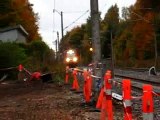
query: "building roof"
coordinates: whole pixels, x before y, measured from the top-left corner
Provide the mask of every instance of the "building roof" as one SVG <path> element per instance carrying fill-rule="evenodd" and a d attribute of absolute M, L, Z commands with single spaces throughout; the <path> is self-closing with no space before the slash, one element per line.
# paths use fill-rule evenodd
<path fill-rule="evenodd" d="M 17 26 L 8 27 L 1 29 L 0 28 L 0 33 L 10 31 L 16 29 L 17 29 L 21 32 L 26 36 L 28 36 L 29 35 L 27 31 L 22 27 L 24 26 L 19 25 L 15 25 Z"/>

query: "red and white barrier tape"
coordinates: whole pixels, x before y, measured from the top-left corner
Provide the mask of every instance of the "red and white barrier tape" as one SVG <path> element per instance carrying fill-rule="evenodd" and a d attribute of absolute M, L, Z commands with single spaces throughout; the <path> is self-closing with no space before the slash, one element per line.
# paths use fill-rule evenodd
<path fill-rule="evenodd" d="M 153 94 L 157 96 L 160 96 L 160 93 L 155 93 L 157 92 L 152 91 Z"/>
<path fill-rule="evenodd" d="M 26 68 L 23 68 L 25 72 L 29 74 L 30 75 L 32 75 L 31 71 L 30 73 Z"/>
<path fill-rule="evenodd" d="M 0 69 L 0 71 L 10 70 L 18 68 L 16 67 L 8 67 L 10 68 L 6 68 Z"/>
<path fill-rule="evenodd" d="M 132 99 L 142 99 L 142 96 L 137 96 L 139 97 L 132 96 Z"/>

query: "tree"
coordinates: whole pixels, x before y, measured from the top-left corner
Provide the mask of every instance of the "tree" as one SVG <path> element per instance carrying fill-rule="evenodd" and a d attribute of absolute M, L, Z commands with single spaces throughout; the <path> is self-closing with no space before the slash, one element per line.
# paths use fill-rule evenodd
<path fill-rule="evenodd" d="M 29 34 L 29 40 L 28 42 L 39 39 L 41 39 L 41 38 L 38 32 L 39 27 L 38 26 L 38 14 L 34 13 L 32 7 L 32 5 L 27 1 L 29 0 L 1 0 L 0 5 L 0 28 L 8 27 L 9 26 L 13 26 L 21 24 L 26 30 Z"/>
<path fill-rule="evenodd" d="M 19 66 L 17 65 L 22 64 L 24 63 L 26 58 L 27 58 L 27 56 L 24 51 L 26 49 L 24 49 L 15 43 L 0 43 L 0 61 L 1 65 L 0 63 L 0 68 L 5 68 Z"/>
<path fill-rule="evenodd" d="M 106 58 L 110 56 L 111 54 L 110 55 L 111 51 L 111 39 L 113 40 L 115 37 L 117 33 L 119 22 L 119 10 L 117 6 L 118 5 L 113 5 L 115 6 L 111 6 L 105 16 L 104 20 L 102 20 L 101 25 L 101 30 L 100 32 L 101 36 L 102 52 L 103 57 Z"/>

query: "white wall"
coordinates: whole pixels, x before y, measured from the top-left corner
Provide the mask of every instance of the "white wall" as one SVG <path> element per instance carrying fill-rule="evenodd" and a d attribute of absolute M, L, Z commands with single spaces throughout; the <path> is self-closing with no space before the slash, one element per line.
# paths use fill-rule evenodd
<path fill-rule="evenodd" d="M 26 41 L 26 37 L 16 29 L 14 30 L 7 31 L 0 33 L 0 40 L 3 42 L 12 42 L 25 43 Z"/>

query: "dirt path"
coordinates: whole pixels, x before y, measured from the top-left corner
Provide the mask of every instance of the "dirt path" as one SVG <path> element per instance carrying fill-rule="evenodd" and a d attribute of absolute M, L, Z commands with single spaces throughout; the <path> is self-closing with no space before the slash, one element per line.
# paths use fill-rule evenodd
<path fill-rule="evenodd" d="M 0 120 L 99 120 L 100 113 L 98 112 L 87 112 L 92 108 L 88 107 L 85 107 L 81 105 L 82 100 L 82 94 L 77 94 L 70 91 L 70 86 L 63 86 L 57 85 L 53 83 L 40 85 L 36 85 L 36 86 L 32 85 L 28 86 L 23 83 L 19 83 L 15 84 L 11 83 L 13 84 L 1 84 L 0 87 Z"/>

